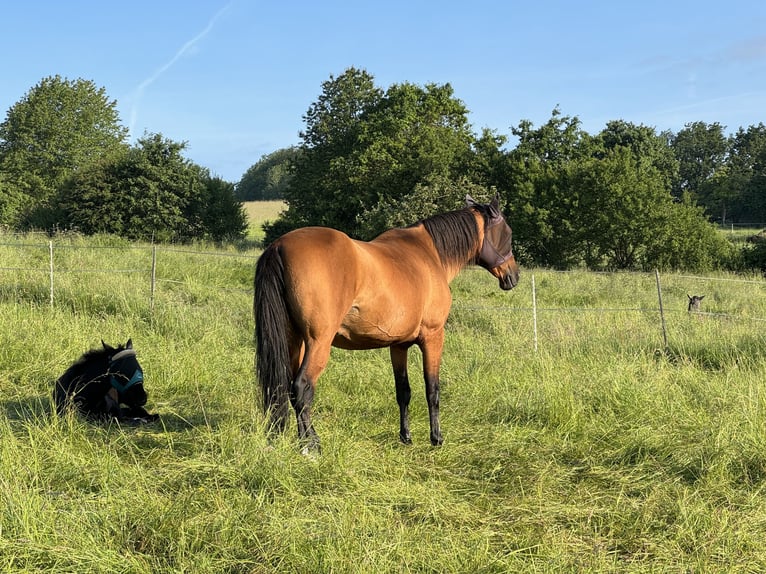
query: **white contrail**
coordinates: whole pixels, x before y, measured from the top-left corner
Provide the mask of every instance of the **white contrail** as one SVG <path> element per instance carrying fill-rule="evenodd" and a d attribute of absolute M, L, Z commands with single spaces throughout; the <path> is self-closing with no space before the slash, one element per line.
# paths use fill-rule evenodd
<path fill-rule="evenodd" d="M 150 76 L 144 80 L 133 90 L 132 95 L 133 104 L 131 111 L 131 118 L 129 130 L 132 136 L 138 114 L 138 106 L 147 88 L 158 79 L 182 57 L 187 53 L 211 31 L 216 22 L 230 7 L 233 2 L 229 2 L 214 15 L 209 21 L 204 29 L 190 40 L 185 43 L 181 47 L 170 60 L 158 69 Z"/>

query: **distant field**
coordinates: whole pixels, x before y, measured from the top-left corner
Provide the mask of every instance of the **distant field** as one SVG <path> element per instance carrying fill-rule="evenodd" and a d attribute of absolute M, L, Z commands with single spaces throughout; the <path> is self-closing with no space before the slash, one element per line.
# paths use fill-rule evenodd
<path fill-rule="evenodd" d="M 283 201 L 250 201 L 243 204 L 248 217 L 249 225 L 249 236 L 253 239 L 261 239 L 263 236 L 262 226 L 265 222 L 275 220 L 286 205 Z"/>
<path fill-rule="evenodd" d="M 731 227 L 721 227 L 721 232 L 731 241 L 736 244 L 740 244 L 745 243 L 747 239 L 763 231 L 763 227 L 737 227 L 733 226 Z"/>

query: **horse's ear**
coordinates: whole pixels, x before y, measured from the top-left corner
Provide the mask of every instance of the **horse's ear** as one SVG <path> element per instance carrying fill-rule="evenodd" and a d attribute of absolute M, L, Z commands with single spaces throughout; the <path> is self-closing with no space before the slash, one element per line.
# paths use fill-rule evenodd
<path fill-rule="evenodd" d="M 692 299 L 691 295 L 687 294 L 687 296 L 690 302 Z"/>
<path fill-rule="evenodd" d="M 699 296 L 699 300 L 705 299 L 704 298 L 705 296 L 703 295 L 701 296 Z"/>
<path fill-rule="evenodd" d="M 129 338 L 126 344 L 126 349 L 131 349 L 133 348 L 132 339 L 133 338 Z"/>
<path fill-rule="evenodd" d="M 492 200 L 489 205 L 490 213 L 495 216 L 500 215 L 501 213 L 499 202 L 499 194 L 496 194 Z"/>
<path fill-rule="evenodd" d="M 465 201 L 467 206 L 469 207 L 473 207 L 479 204 L 468 194 L 466 194 Z"/>
<path fill-rule="evenodd" d="M 103 341 L 103 339 L 101 340 L 104 350 L 109 351 L 114 351 L 115 349 Z"/>

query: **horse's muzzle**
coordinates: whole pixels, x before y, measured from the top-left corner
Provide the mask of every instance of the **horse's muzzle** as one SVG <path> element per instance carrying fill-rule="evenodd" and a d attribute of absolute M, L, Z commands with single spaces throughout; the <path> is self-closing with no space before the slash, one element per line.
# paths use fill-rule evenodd
<path fill-rule="evenodd" d="M 518 275 L 515 279 L 510 275 L 503 275 L 499 280 L 499 285 L 501 289 L 505 290 L 509 290 L 515 287 L 518 282 Z"/>
<path fill-rule="evenodd" d="M 505 272 L 498 276 L 500 288 L 504 290 L 509 290 L 513 288 L 518 284 L 520 273 L 518 267 L 514 265 L 508 269 L 505 270 Z"/>

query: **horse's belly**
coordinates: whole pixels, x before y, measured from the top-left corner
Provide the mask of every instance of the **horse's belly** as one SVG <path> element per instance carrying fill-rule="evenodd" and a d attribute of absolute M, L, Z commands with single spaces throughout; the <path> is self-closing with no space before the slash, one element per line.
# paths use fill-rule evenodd
<path fill-rule="evenodd" d="M 393 344 L 414 340 L 419 330 L 417 325 L 413 325 L 406 317 L 393 314 L 385 316 L 362 313 L 358 307 L 354 306 L 345 316 L 333 340 L 333 346 L 340 348 L 354 350 L 379 348 L 389 346 Z"/>

